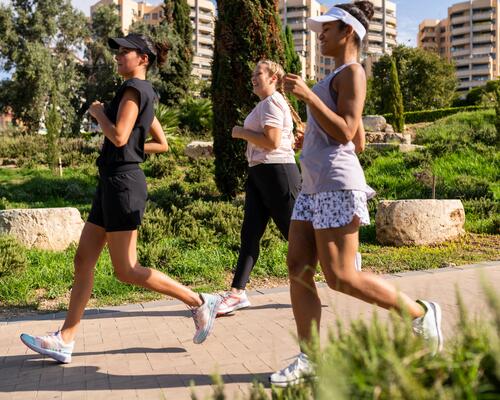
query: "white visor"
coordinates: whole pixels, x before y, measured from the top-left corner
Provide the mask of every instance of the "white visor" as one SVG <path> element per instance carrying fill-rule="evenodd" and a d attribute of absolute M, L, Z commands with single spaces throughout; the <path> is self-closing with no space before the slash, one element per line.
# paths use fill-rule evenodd
<path fill-rule="evenodd" d="M 343 9 L 334 6 L 329 9 L 325 14 L 319 16 L 313 17 L 307 19 L 308 27 L 313 31 L 319 33 L 322 31 L 322 27 L 324 23 L 339 20 L 352 27 L 361 40 L 362 40 L 366 34 L 366 30 L 364 26 L 354 17 L 349 13 Z"/>

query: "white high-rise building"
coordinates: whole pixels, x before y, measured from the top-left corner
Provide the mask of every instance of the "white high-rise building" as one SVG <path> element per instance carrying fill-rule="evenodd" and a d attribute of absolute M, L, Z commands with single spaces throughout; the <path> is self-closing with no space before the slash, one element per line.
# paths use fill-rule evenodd
<path fill-rule="evenodd" d="M 451 5 L 448 9 L 448 18 L 441 20 L 425 20 L 420 23 L 417 41 L 419 47 L 436 52 L 455 65 L 456 75 L 459 82 L 458 92 L 465 96 L 466 92 L 472 88 L 484 85 L 486 81 L 495 79 L 500 76 L 500 64 L 497 59 L 500 52 L 500 28 L 498 0 L 470 0 Z"/>
<path fill-rule="evenodd" d="M 211 78 L 211 65 L 213 56 L 215 21 L 215 5 L 209 0 L 187 0 L 190 10 L 190 17 L 193 28 L 193 62 L 192 75 L 200 79 L 207 80 Z M 138 2 L 133 0 L 101 0 L 91 6 L 91 15 L 95 12 L 96 8 L 102 5 L 114 4 L 120 17 L 121 28 L 124 33 L 128 33 L 130 26 L 135 22 L 141 20 L 151 25 L 158 25 L 164 17 L 163 4 L 153 5 L 147 3 L 143 1 Z"/>

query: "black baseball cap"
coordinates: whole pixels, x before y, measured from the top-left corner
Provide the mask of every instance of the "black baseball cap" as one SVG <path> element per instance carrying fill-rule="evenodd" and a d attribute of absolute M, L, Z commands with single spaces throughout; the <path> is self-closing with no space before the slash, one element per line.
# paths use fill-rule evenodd
<path fill-rule="evenodd" d="M 134 33 L 130 33 L 127 36 L 118 38 L 108 38 L 108 45 L 113 49 L 117 49 L 120 47 L 139 50 L 142 53 L 148 55 L 151 64 L 155 61 L 156 55 L 144 39 L 143 35 L 138 34 Z"/>

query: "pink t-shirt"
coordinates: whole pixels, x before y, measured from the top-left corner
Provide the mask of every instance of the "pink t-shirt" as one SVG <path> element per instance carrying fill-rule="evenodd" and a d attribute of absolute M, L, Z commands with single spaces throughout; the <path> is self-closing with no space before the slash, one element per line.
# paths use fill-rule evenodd
<path fill-rule="evenodd" d="M 281 93 L 275 91 L 273 94 L 260 101 L 246 118 L 244 122 L 244 128 L 256 132 L 263 133 L 265 126 L 275 127 L 281 129 L 281 137 L 280 146 L 274 150 L 268 150 L 248 142 L 247 145 L 246 155 L 250 167 L 263 163 L 272 164 L 283 163 L 281 164 L 295 163 L 293 147 L 293 122 L 289 106 Z"/>

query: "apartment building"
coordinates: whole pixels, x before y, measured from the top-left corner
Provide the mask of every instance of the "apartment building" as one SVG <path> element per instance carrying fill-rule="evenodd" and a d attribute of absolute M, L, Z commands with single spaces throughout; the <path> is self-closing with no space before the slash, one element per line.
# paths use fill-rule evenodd
<path fill-rule="evenodd" d="M 192 74 L 203 80 L 209 80 L 211 77 L 211 66 L 213 58 L 214 48 L 215 17 L 216 11 L 214 3 L 208 0 L 187 0 L 190 7 L 190 17 L 193 28 L 193 48 L 194 50 Z"/>
<path fill-rule="evenodd" d="M 213 48 L 215 25 L 215 5 L 209 0 L 187 0 L 190 10 L 190 17 L 193 28 L 193 64 L 192 75 L 204 80 L 210 79 L 211 75 L 211 64 L 213 57 Z M 141 20 L 151 25 L 157 25 L 163 20 L 164 16 L 163 4 L 152 5 L 143 1 L 138 2 L 133 0 L 101 0 L 91 6 L 91 16 L 99 6 L 114 4 L 120 17 L 122 31 L 126 34 L 134 22 Z"/>
<path fill-rule="evenodd" d="M 420 23 L 417 41 L 419 47 L 432 51 L 436 51 L 444 58 L 454 63 L 457 77 L 459 84 L 458 91 L 464 94 L 472 88 L 483 85 L 488 80 L 496 79 L 499 75 L 499 64 L 497 59 L 500 48 L 498 4 L 498 0 L 471 0 L 454 4 L 448 8 L 448 17 L 442 21 L 425 20 Z"/>
<path fill-rule="evenodd" d="M 315 0 L 280 0 L 279 5 L 279 14 L 281 18 L 283 26 L 288 25 L 292 31 L 295 45 L 295 49 L 299 55 L 302 65 L 302 77 L 305 79 L 311 79 L 313 80 L 320 79 L 320 65 L 321 57 L 319 53 L 319 45 L 317 35 L 307 29 L 307 18 L 314 16 L 318 16 L 324 13 L 327 8 Z M 324 65 L 323 67 L 323 75 L 324 73 Z"/>
<path fill-rule="evenodd" d="M 370 0 L 374 6 L 374 14 L 370 23 L 366 38 L 364 44 L 361 59 L 368 77 L 371 77 L 373 64 L 383 55 L 387 53 L 391 54 L 393 49 L 397 44 L 397 25 L 396 4 L 388 0 Z"/>

